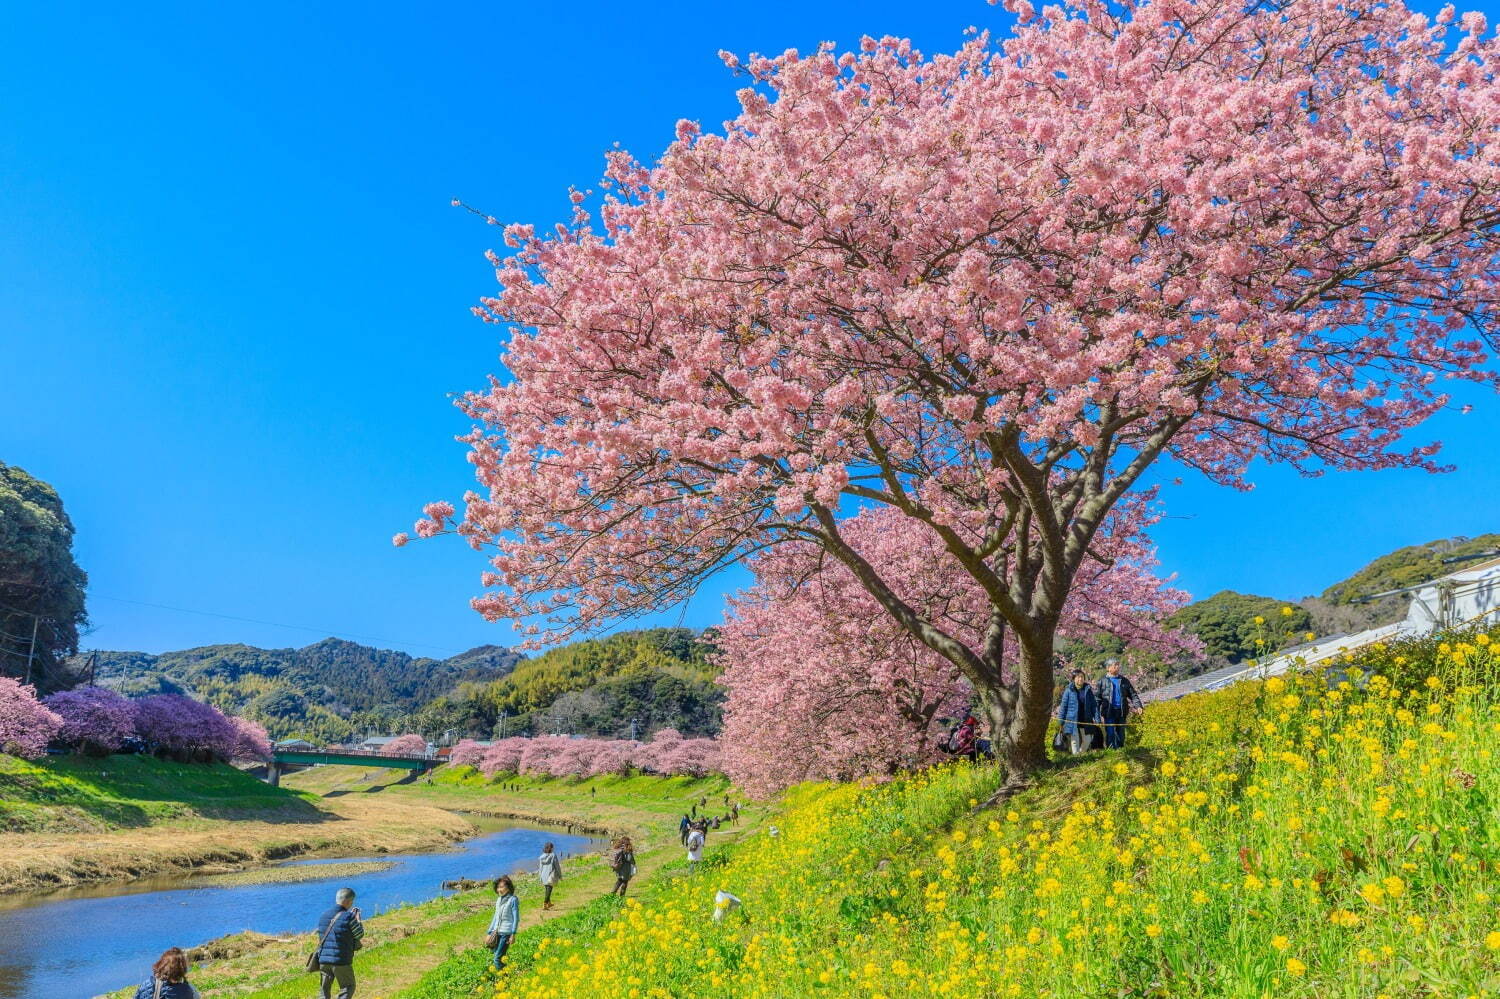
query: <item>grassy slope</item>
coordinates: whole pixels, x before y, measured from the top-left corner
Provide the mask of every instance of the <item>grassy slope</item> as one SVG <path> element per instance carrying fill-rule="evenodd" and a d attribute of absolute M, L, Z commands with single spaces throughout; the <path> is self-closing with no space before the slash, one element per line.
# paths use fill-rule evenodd
<path fill-rule="evenodd" d="M 603 777 L 579 782 L 522 778 L 499 786 L 466 769 L 438 772 L 433 783 L 398 784 L 387 772 L 339 768 L 320 768 L 292 776 L 287 783 L 331 801 L 373 794 L 394 804 L 458 809 L 573 823 L 631 833 L 638 847 L 639 885 L 678 855 L 676 820 L 691 802 L 706 796 L 721 807 L 727 784 L 721 777 L 707 780 Z M 414 985 L 421 977 L 462 954 L 461 968 L 483 963 L 483 954 L 476 950 L 492 912 L 493 894 L 484 889 L 397 910 L 369 921 L 365 945 L 356 962 L 362 996 L 390 997 Z M 311 941 L 310 935 L 289 941 L 255 940 L 240 955 L 196 969 L 192 981 L 210 996 L 239 996 L 248 999 L 301 999 L 307 992 L 309 978 L 296 972 Z M 556 911 L 545 914 L 549 923 L 570 918 L 577 912 L 599 913 L 612 907 L 603 897 L 613 884 L 613 875 L 594 857 L 569 861 L 564 882 L 555 895 Z M 538 885 L 529 877 L 517 881 L 525 930 L 542 923 Z M 743 816 L 740 828 L 713 834 L 715 844 L 730 842 L 754 826 L 754 811 Z"/>
<path fill-rule="evenodd" d="M 660 878 L 620 916 L 597 910 L 519 937 L 514 970 L 498 985 L 497 999 L 715 994 L 755 997 L 956 995 L 1086 997 L 1450 997 L 1500 994 L 1500 874 L 1500 760 L 1491 748 L 1499 731 L 1493 681 L 1500 659 L 1475 639 L 1420 664 L 1385 656 L 1415 681 L 1408 686 L 1377 681 L 1329 688 L 1319 680 L 1269 681 L 1152 708 L 1140 744 L 1125 752 L 1063 762 L 999 811 L 973 814 L 972 807 L 999 779 L 995 770 L 955 765 L 875 787 L 805 787 L 788 794 L 777 835 L 753 834 L 725 860 L 692 878 Z M 424 999 L 463 996 L 482 978 L 476 954 L 448 960 L 404 996 Z M 745 908 L 720 924 L 710 919 L 715 889 L 739 894 Z M 1459 687 L 1458 675 L 1483 661 L 1486 684 Z"/>
<path fill-rule="evenodd" d="M 198 818 L 230 818 L 278 813 L 290 818 L 315 816 L 312 796 L 272 787 L 227 766 L 182 765 L 145 756 L 118 756 L 102 759 L 67 756 L 46 758 L 32 762 L 0 754 L 0 832 L 95 832 L 152 825 L 174 820 Z"/>
<path fill-rule="evenodd" d="M 115 880 L 210 866 L 237 867 L 319 852 L 386 852 L 436 846 L 467 834 L 472 826 L 460 817 L 433 808 L 415 812 L 364 795 L 321 802 L 314 794 L 270 787 L 241 771 L 222 765 L 179 764 L 142 756 L 117 756 L 101 759 L 50 757 L 30 763 L 0 754 L 0 892 Z"/>

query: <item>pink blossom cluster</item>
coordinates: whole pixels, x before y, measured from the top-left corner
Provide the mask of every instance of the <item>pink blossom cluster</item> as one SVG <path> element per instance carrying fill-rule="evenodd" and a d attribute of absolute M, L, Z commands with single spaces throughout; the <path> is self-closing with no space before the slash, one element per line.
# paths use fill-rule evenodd
<path fill-rule="evenodd" d="M 449 756 L 449 762 L 456 765 L 463 766 L 479 767 L 485 756 L 486 748 L 472 739 L 463 739 L 454 745 Z"/>
<path fill-rule="evenodd" d="M 239 716 L 231 716 L 230 720 L 236 731 L 236 742 L 229 759 L 246 762 L 270 760 L 272 753 L 272 743 L 266 730 L 261 724 Z"/>
<path fill-rule="evenodd" d="M 723 739 L 725 771 L 749 792 L 765 796 L 804 780 L 883 776 L 942 758 L 935 746 L 946 730 L 942 719 L 968 709 L 976 701 L 973 688 L 956 666 L 909 635 L 842 564 L 821 558 L 816 545 L 784 545 L 755 559 L 756 585 L 732 601 L 717 640 L 725 669 L 719 681 L 728 689 Z M 1154 518 L 1141 503 L 1119 506 L 1096 546 L 1097 562 L 1076 581 L 1058 633 L 1072 638 L 1111 633 L 1133 646 L 1170 655 L 1198 648 L 1191 636 L 1161 627 L 1162 617 L 1186 602 L 1186 595 L 1153 575 L 1154 553 L 1144 532 Z M 941 551 L 921 545 L 921 525 L 888 508 L 872 508 L 850 519 L 840 530 L 895 587 L 899 597 L 924 616 L 938 620 L 965 641 L 980 646 L 989 611 L 984 592 Z M 1016 648 L 1001 652 L 1007 673 L 1015 665 Z"/>
<path fill-rule="evenodd" d="M 56 739 L 79 751 L 95 755 L 107 755 L 117 750 L 135 732 L 135 711 L 131 702 L 116 691 L 96 686 L 83 686 L 49 695 L 44 704 L 64 721 Z"/>
<path fill-rule="evenodd" d="M 209 704 L 184 695 L 161 693 L 134 701 L 135 733 L 154 749 L 182 759 L 232 758 L 238 744 L 238 733 L 229 718 Z"/>
<path fill-rule="evenodd" d="M 7 677 L 0 677 L 0 753 L 16 755 L 30 760 L 44 754 L 48 744 L 63 726 L 63 719 L 36 699 L 34 688 Z"/>
<path fill-rule="evenodd" d="M 427 740 L 419 734 L 408 733 L 393 738 L 381 751 L 381 755 L 390 756 L 415 756 L 426 755 L 428 748 Z"/>
<path fill-rule="evenodd" d="M 627 772 L 635 770 L 662 775 L 703 776 L 721 769 L 719 745 L 715 739 L 685 739 L 675 730 L 663 729 L 646 742 L 623 740 L 579 739 L 562 736 L 515 737 L 500 740 L 485 749 L 477 763 L 469 762 L 473 754 L 468 750 L 459 759 L 459 747 L 455 747 L 452 762 L 474 766 L 488 776 L 512 773 L 553 777 L 585 777 Z"/>

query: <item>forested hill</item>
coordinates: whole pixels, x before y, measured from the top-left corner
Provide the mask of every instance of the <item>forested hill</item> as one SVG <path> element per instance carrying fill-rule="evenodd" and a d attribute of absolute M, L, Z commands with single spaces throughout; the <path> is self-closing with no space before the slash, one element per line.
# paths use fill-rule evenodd
<path fill-rule="evenodd" d="M 455 730 L 486 739 L 504 732 L 509 735 L 560 732 L 609 738 L 628 737 L 633 723 L 640 737 L 660 728 L 674 728 L 689 736 L 709 736 L 718 732 L 723 692 L 713 681 L 718 671 L 711 663 L 711 633 L 699 635 L 685 628 L 671 628 L 626 632 L 558 647 L 520 664 L 511 674 L 487 684 L 467 683 L 435 701 L 416 716 L 421 732 Z"/>
<path fill-rule="evenodd" d="M 1405 547 L 1376 559 L 1349 577 L 1329 587 L 1321 594 L 1321 598 L 1337 604 L 1347 604 L 1352 600 L 1395 589 L 1418 585 L 1463 569 L 1468 565 L 1478 564 L 1478 557 L 1470 562 L 1444 563 L 1444 559 L 1477 556 L 1500 549 L 1500 534 L 1491 533 L 1472 538 L 1451 538 Z"/>
<path fill-rule="evenodd" d="M 1201 664 L 1167 664 L 1162 680 L 1224 662 L 1239 662 L 1261 653 L 1300 643 L 1308 631 L 1320 636 L 1350 633 L 1400 620 L 1407 612 L 1410 596 L 1396 595 L 1365 602 L 1362 598 L 1424 583 L 1480 563 L 1481 559 L 1444 563 L 1445 559 L 1479 556 L 1500 549 L 1500 534 L 1492 533 L 1471 538 L 1457 537 L 1404 547 L 1374 560 L 1346 578 L 1326 588 L 1321 595 L 1297 599 L 1223 591 L 1184 607 L 1169 618 L 1169 623 L 1196 634 L 1204 642 L 1209 661 Z"/>
<path fill-rule="evenodd" d="M 97 681 L 133 696 L 159 692 L 187 692 L 206 699 L 225 710 L 261 721 L 275 738 L 297 735 L 323 742 L 392 729 L 416 710 L 462 684 L 491 681 L 509 673 L 524 658 L 513 650 L 487 644 L 447 659 L 415 658 L 403 652 L 373 648 L 332 637 L 302 648 L 265 649 L 239 644 L 210 646 L 159 654 L 106 651 L 98 653 Z"/>

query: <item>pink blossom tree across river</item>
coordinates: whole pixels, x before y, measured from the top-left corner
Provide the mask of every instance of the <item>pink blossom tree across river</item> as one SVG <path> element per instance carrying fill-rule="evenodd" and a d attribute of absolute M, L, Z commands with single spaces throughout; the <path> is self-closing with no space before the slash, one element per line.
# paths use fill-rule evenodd
<path fill-rule="evenodd" d="M 1495 384 L 1486 349 L 1495 340 L 1498 204 L 1496 44 L 1480 14 L 1423 16 L 1399 1 L 1366 5 L 1313 0 L 1268 4 L 1195 0 L 1033 7 L 1015 0 L 1019 24 L 1002 43 L 980 33 L 953 53 L 927 57 L 899 39 L 865 39 L 860 50 L 725 60 L 748 75 L 739 116 L 714 135 L 687 120 L 654 168 L 612 152 L 597 210 L 577 191 L 572 222 L 542 235 L 526 224 L 505 227 L 509 256 L 492 255 L 502 289 L 477 311 L 506 330 L 508 375 L 460 402 L 479 427 L 467 438 L 481 487 L 457 519 L 450 503 L 429 504 L 419 535 L 455 530 L 494 561 L 474 606 L 489 618 L 531 619 L 532 638 L 549 641 L 679 602 L 717 568 L 784 544 L 814 547 L 843 566 L 899 629 L 953 666 L 970 684 L 1015 774 L 1043 761 L 1055 639 L 1088 566 L 1099 563 L 1108 516 L 1164 457 L 1236 488 L 1257 457 L 1316 473 L 1326 469 L 1438 468 L 1436 443 L 1404 443 L 1403 436 L 1448 403 L 1444 379 Z M 882 555 L 845 528 L 867 507 L 910 521 L 912 542 L 937 551 L 983 597 L 981 620 L 956 626 L 882 572 Z"/>
<path fill-rule="evenodd" d="M 755 557 L 756 586 L 732 602 L 729 617 L 715 638 L 725 670 L 720 681 L 728 690 L 722 746 L 725 770 L 742 788 L 767 795 L 807 779 L 843 779 L 880 774 L 941 758 L 935 747 L 942 717 L 964 711 L 974 694 L 958 668 L 907 633 L 845 567 L 813 542 L 782 544 Z M 1143 504 L 1132 499 L 1117 506 L 1094 548 L 1102 560 L 1086 564 L 1078 573 L 1057 632 L 1063 637 L 1117 636 L 1135 648 L 1170 656 L 1200 648 L 1185 632 L 1161 627 L 1161 619 L 1188 599 L 1150 573 L 1156 561 L 1143 531 L 1150 522 Z M 977 644 L 989 614 L 988 599 L 974 580 L 927 540 L 925 526 L 889 507 L 875 507 L 845 521 L 840 530 L 848 543 L 864 554 L 900 597 L 927 619 L 938 620 L 961 641 Z M 1013 668 L 1014 648 L 1005 665 Z"/>

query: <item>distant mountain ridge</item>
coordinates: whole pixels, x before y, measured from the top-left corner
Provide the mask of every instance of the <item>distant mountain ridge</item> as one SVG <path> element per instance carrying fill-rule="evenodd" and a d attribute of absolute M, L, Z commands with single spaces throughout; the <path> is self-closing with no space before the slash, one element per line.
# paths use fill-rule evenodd
<path fill-rule="evenodd" d="M 296 735 L 329 741 L 345 739 L 371 731 L 383 731 L 460 685 L 491 682 L 507 675 L 526 657 L 513 650 L 487 644 L 445 659 L 413 657 L 401 651 L 378 649 L 334 637 L 299 648 L 264 649 L 242 644 L 223 644 L 155 654 L 127 651 L 99 651 L 96 681 L 133 696 L 162 692 L 181 692 L 198 696 L 225 710 L 263 722 L 273 737 Z M 81 667 L 85 658 L 77 656 L 73 665 Z"/>

